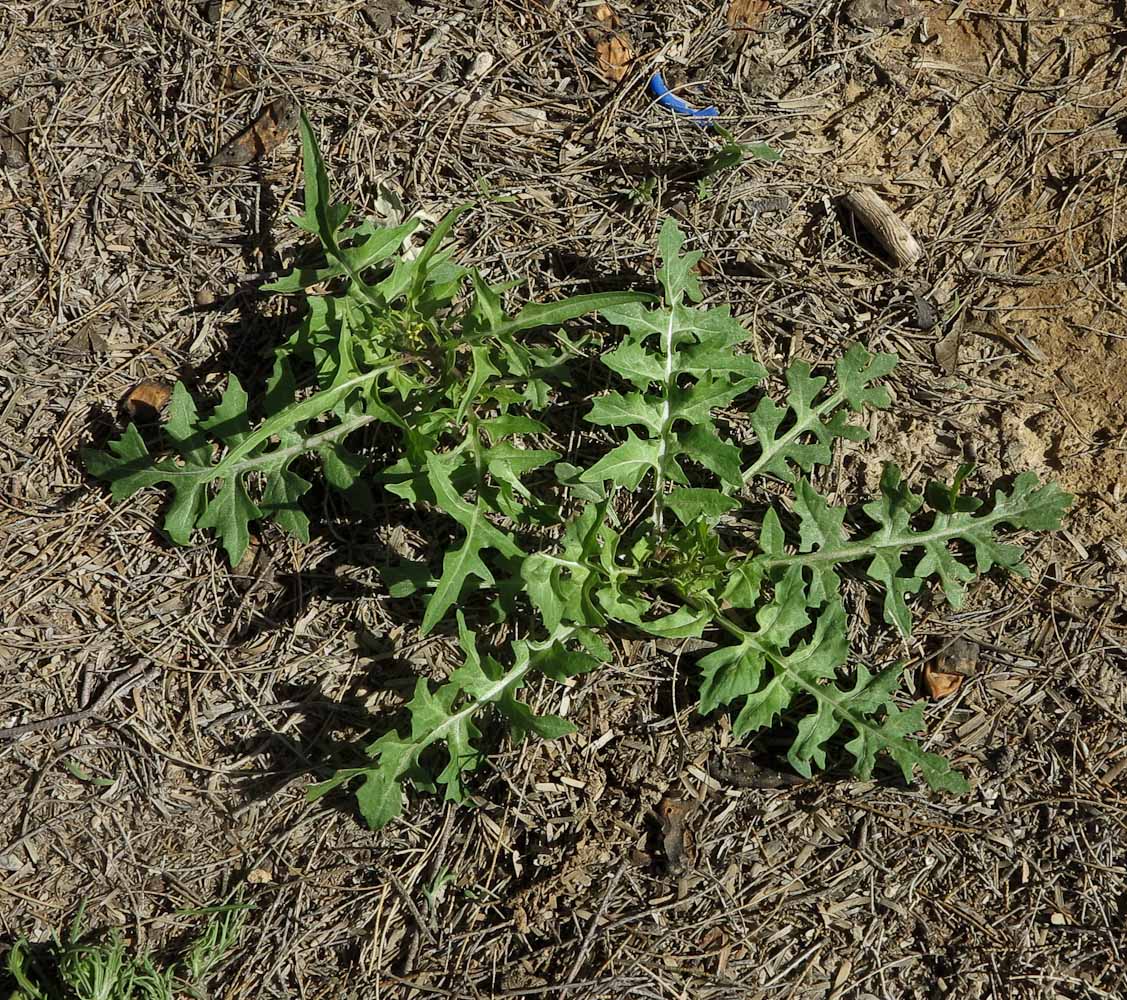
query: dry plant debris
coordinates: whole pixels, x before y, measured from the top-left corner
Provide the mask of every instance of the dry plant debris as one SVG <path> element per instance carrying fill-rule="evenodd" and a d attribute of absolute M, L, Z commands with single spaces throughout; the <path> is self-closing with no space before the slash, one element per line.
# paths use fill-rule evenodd
<path fill-rule="evenodd" d="M 13 108 L 4 122 L 0 123 L 0 151 L 3 155 L 3 164 L 14 169 L 20 169 L 29 163 L 27 139 L 30 125 L 29 113 L 23 108 Z"/>
<path fill-rule="evenodd" d="M 691 842 L 687 824 L 688 817 L 695 811 L 696 804 L 674 797 L 664 796 L 653 810 L 659 822 L 662 841 L 662 847 L 668 870 L 673 874 L 681 873 L 690 857 Z"/>
<path fill-rule="evenodd" d="M 936 362 L 947 375 L 955 375 L 959 369 L 961 338 L 961 332 L 958 325 L 953 324 L 951 329 L 934 344 L 933 351 Z"/>
<path fill-rule="evenodd" d="M 593 17 L 597 26 L 588 30 L 588 34 L 595 46 L 596 64 L 599 71 L 608 81 L 617 83 L 625 79 L 634 58 L 634 52 L 628 35 L 620 30 L 621 21 L 614 9 L 608 4 L 601 4 L 593 10 Z"/>
<path fill-rule="evenodd" d="M 164 411 L 171 397 L 172 387 L 162 380 L 145 379 L 136 384 L 127 392 L 122 401 L 122 409 L 130 420 L 140 423 L 150 423 L 156 421 Z"/>
<path fill-rule="evenodd" d="M 220 89 L 226 93 L 233 93 L 241 90 L 253 88 L 256 82 L 254 71 L 249 66 L 242 64 L 223 66 L 219 75 Z"/>
<path fill-rule="evenodd" d="M 605 78 L 613 82 L 621 82 L 626 76 L 634 56 L 629 41 L 626 36 L 620 33 L 614 33 L 596 43 L 596 51 L 598 68 Z"/>
<path fill-rule="evenodd" d="M 927 662 L 924 667 L 923 676 L 924 685 L 932 699 L 940 699 L 950 696 L 958 691 L 966 678 L 973 675 L 978 667 L 979 644 L 960 638 L 947 645 L 934 660 Z"/>

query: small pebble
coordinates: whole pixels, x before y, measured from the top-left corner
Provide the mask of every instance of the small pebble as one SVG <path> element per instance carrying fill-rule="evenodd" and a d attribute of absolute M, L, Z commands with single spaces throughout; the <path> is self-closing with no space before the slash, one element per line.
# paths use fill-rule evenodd
<path fill-rule="evenodd" d="M 471 81 L 479 78 L 485 75 L 493 65 L 494 61 L 493 55 L 489 52 L 483 51 L 477 55 L 466 74 L 465 79 Z"/>
<path fill-rule="evenodd" d="M 214 304 L 216 300 L 215 293 L 208 289 L 204 288 L 198 290 L 194 296 L 194 302 L 197 307 L 206 307 Z"/>

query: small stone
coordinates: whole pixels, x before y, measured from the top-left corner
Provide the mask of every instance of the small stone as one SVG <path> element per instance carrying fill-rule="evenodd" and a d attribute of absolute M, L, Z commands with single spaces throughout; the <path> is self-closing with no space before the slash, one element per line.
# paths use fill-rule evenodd
<path fill-rule="evenodd" d="M 888 27 L 916 13 L 916 6 L 909 0 L 852 0 L 844 9 L 845 17 L 857 27 L 868 28 L 877 28 Z"/>
<path fill-rule="evenodd" d="M 491 68 L 494 62 L 494 57 L 490 52 L 484 51 L 477 55 L 466 74 L 465 79 L 468 81 L 476 80 L 484 76 Z"/>
<path fill-rule="evenodd" d="M 195 305 L 202 308 L 213 305 L 216 301 L 216 295 L 209 289 L 203 288 L 196 291 L 194 298 Z"/>

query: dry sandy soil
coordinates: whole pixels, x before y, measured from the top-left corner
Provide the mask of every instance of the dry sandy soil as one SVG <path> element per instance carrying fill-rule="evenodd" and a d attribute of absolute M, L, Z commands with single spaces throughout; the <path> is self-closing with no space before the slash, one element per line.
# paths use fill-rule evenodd
<path fill-rule="evenodd" d="M 0 121 L 7 123 L 0 172 L 0 728 L 67 714 L 134 669 L 142 681 L 76 722 L 0 742 L 0 937 L 42 939 L 87 899 L 89 920 L 159 949 L 184 928 L 177 909 L 205 905 L 244 881 L 256 915 L 217 981 L 216 997 L 1106 998 L 1127 996 L 1127 197 L 1127 16 L 1120 0 L 920 2 L 909 18 L 862 30 L 837 0 L 745 3 L 746 21 L 729 26 L 726 2 L 617 4 L 638 64 L 617 86 L 600 77 L 589 37 L 592 9 L 572 0 L 452 3 L 7 2 L 0 14 Z M 978 672 L 955 696 L 928 707 L 930 741 L 973 779 L 966 797 L 834 777 L 783 788 L 740 788 L 718 779 L 732 758 L 728 723 L 692 713 L 690 659 L 643 641 L 621 642 L 619 663 L 568 692 L 579 735 L 554 744 L 499 745 L 470 810 L 413 795 L 406 818 L 370 833 L 344 800 L 307 804 L 304 789 L 330 765 L 328 737 L 360 739 L 369 713 L 399 702 L 416 674 L 454 661 L 450 638 L 418 639 L 416 618 L 385 594 L 371 565 L 373 541 L 330 500 L 313 498 L 322 530 L 306 547 L 265 532 L 259 563 L 232 571 L 211 539 L 172 549 L 155 530 L 163 498 L 149 493 L 118 507 L 83 473 L 76 450 L 115 431 L 120 397 L 141 378 L 181 379 L 205 395 L 231 370 L 260 387 L 268 349 L 292 321 L 255 286 L 290 261 L 300 235 L 289 220 L 302 182 L 295 138 L 246 167 L 207 169 L 212 153 L 279 95 L 295 97 L 316 123 L 335 181 L 362 210 L 375 211 L 381 184 L 430 218 L 485 189 L 511 200 L 484 202 L 457 235 L 460 255 L 498 279 L 527 274 L 529 297 L 650 284 L 659 223 L 673 213 L 705 255 L 707 294 L 733 302 L 773 371 L 797 357 L 822 363 L 853 338 L 900 354 L 893 411 L 872 418 L 873 440 L 842 454 L 831 488 L 856 499 L 891 457 L 920 481 L 975 459 L 974 489 L 1030 466 L 1078 495 L 1065 533 L 1028 540 L 1032 578 L 983 580 L 962 612 L 921 599 L 917 637 L 903 650 L 877 621 L 855 623 L 857 645 L 905 660 L 911 678 L 951 638 L 980 643 Z M 676 85 L 697 85 L 739 138 L 770 141 L 782 162 L 747 162 L 699 193 L 694 168 L 716 149 L 716 138 L 653 105 L 643 81 L 659 63 Z M 913 228 L 926 253 L 914 269 L 892 269 L 835 207 L 856 184 L 875 186 Z M 676 875 L 662 865 L 650 811 L 666 793 L 692 802 L 690 863 Z M 786 213 L 756 212 L 756 198 L 787 195 Z"/>

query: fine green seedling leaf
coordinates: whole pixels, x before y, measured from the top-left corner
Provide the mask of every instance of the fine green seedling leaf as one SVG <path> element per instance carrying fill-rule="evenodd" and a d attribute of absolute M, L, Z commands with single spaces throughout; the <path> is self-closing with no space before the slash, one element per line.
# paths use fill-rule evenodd
<path fill-rule="evenodd" d="M 704 162 L 698 181 L 698 196 L 703 202 L 711 196 L 713 182 L 716 176 L 739 166 L 750 158 L 772 163 L 777 162 L 781 159 L 781 154 L 768 144 L 763 142 L 749 143 L 739 143 L 730 131 L 720 126 L 714 125 L 711 130 L 722 139 L 722 146 Z"/>
<path fill-rule="evenodd" d="M 238 943 L 244 930 L 249 905 L 238 900 L 183 914 L 207 919 L 202 931 L 177 955 L 165 960 L 128 946 L 117 928 L 100 934 L 84 931 L 85 902 L 81 904 L 69 927 L 45 945 L 32 946 L 25 937 L 14 942 L 6 957 L 6 970 L 15 987 L 9 1000 L 68 1000 L 72 997 L 93 1000 L 171 1000 L 175 997 L 207 997 L 210 981 Z"/>

